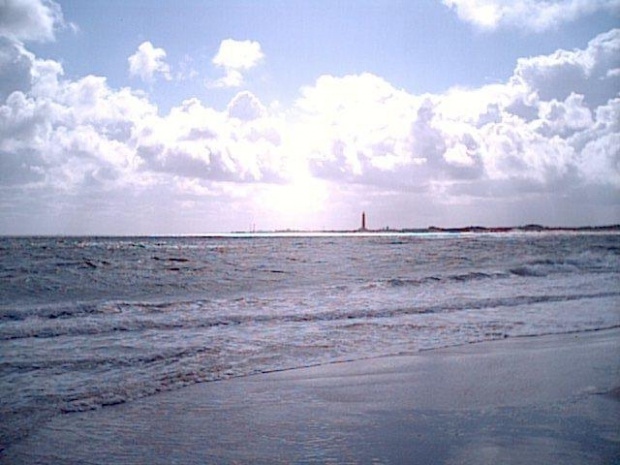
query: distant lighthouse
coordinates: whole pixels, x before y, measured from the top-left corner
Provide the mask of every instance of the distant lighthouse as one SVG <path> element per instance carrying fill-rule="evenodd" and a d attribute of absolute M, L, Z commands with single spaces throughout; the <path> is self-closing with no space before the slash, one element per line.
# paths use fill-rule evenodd
<path fill-rule="evenodd" d="M 362 212 L 361 222 L 361 226 L 360 231 L 367 231 L 366 226 L 366 216 L 365 212 Z"/>

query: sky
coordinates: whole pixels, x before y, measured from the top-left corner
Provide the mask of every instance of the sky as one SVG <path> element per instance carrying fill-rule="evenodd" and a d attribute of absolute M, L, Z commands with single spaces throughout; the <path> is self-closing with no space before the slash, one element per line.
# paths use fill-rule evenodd
<path fill-rule="evenodd" d="M 356 229 L 365 210 L 368 228 L 498 226 L 535 224 L 575 226 L 620 223 L 620 0 L 317 0 L 313 1 L 83 0 L 1 0 L 0 5 L 0 234 L 97 234 L 106 235 L 197 234 L 236 231 L 298 229 Z"/>

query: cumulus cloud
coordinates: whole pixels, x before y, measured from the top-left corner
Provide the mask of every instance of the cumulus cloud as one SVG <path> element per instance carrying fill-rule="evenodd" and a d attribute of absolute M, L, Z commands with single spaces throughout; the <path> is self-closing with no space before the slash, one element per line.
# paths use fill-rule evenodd
<path fill-rule="evenodd" d="M 87 76 L 76 81 L 64 78 L 62 66 L 53 60 L 40 60 L 17 43 L 0 41 L 0 56 L 10 56 L 15 77 L 21 76 L 19 82 L 7 81 L 4 95 L 8 95 L 0 107 L 0 185 L 49 188 L 71 191 L 85 189 L 117 189 L 128 184 L 160 182 L 162 176 L 199 179 L 215 182 L 282 182 L 288 172 L 281 147 L 282 122 L 270 114 L 256 97 L 247 91 L 234 97 L 225 112 L 206 107 L 199 100 L 191 99 L 174 108 L 166 115 L 159 115 L 156 107 L 141 93 L 128 89 L 112 90 L 103 77 Z"/>
<path fill-rule="evenodd" d="M 504 26 L 522 28 L 528 30 L 539 32 L 554 28 L 563 23 L 573 21 L 580 17 L 599 11 L 606 11 L 616 13 L 620 11 L 620 2 L 616 0 L 552 0 L 548 1 L 528 0 L 442 0 L 443 4 L 455 10 L 459 18 L 483 30 L 492 30 Z"/>
<path fill-rule="evenodd" d="M 594 106 L 606 103 L 609 98 L 617 93 L 620 86 L 620 75 L 608 71 L 618 68 L 620 64 L 620 29 L 614 29 L 593 38 L 585 49 L 572 51 L 560 50 L 548 55 L 519 59 L 512 79 L 517 83 L 521 83 L 536 91 L 539 98 L 543 100 L 554 98 L 564 99 L 572 93 L 584 95 L 587 102 Z"/>
<path fill-rule="evenodd" d="M 135 160 L 131 145 L 131 134 L 138 122 L 155 113 L 155 108 L 142 96 L 127 89 L 114 90 L 109 87 L 104 78 L 90 76 L 74 81 L 64 79 L 62 65 L 52 60 L 41 60 L 14 44 L 4 44 L 4 48 L 13 46 L 12 53 L 25 59 L 16 61 L 22 67 L 29 64 L 22 72 L 23 79 L 0 107 L 0 158 L 4 183 L 10 185 L 38 186 L 64 190 L 77 188 L 81 185 L 96 182 L 101 184 L 131 176 Z"/>
<path fill-rule="evenodd" d="M 416 96 L 395 88 L 378 76 L 366 74 L 341 77 L 323 76 L 313 86 L 304 89 L 297 105 L 302 123 L 309 166 L 315 176 L 327 179 L 381 186 L 392 189 L 440 190 L 445 197 L 463 194 L 478 197 L 544 192 L 566 196 L 587 185 L 604 185 L 616 191 L 620 189 L 618 160 L 620 147 L 614 144 L 618 136 L 618 124 L 611 124 L 617 112 L 620 81 L 608 70 L 617 68 L 620 54 L 620 29 L 596 36 L 584 50 L 559 51 L 549 55 L 520 60 L 508 82 L 474 89 L 453 89 L 441 95 Z"/>
<path fill-rule="evenodd" d="M 213 64 L 225 70 L 226 75 L 213 83 L 214 87 L 240 87 L 243 83 L 243 73 L 256 66 L 263 60 L 264 56 L 259 42 L 249 40 L 241 41 L 230 39 L 226 39 L 221 42 L 218 52 L 212 60 Z"/>
<path fill-rule="evenodd" d="M 302 150 L 307 150 L 310 168 L 315 175 L 333 179 L 347 179 L 352 181 L 368 177 L 369 173 L 396 171 L 406 166 L 421 164 L 425 161 L 410 152 L 409 124 L 419 105 L 419 99 L 393 87 L 385 80 L 369 73 L 352 75 L 340 78 L 327 75 L 320 77 L 313 86 L 302 89 L 302 97 L 295 103 L 299 114 L 299 133 L 297 137 Z"/>
<path fill-rule="evenodd" d="M 65 25 L 61 9 L 57 3 L 51 0 L 3 0 L 0 4 L 0 36 L 12 39 L 18 41 L 38 41 L 42 42 L 54 40 L 56 27 L 57 28 Z"/>
<path fill-rule="evenodd" d="M 146 82 L 152 82 L 156 74 L 160 74 L 167 80 L 171 80 L 170 68 L 168 64 L 164 61 L 166 57 L 166 51 L 162 48 L 155 48 L 150 41 L 145 41 L 139 46 L 137 52 L 128 58 L 130 75 L 139 77 Z"/>
<path fill-rule="evenodd" d="M 0 189 L 3 197 L 48 199 L 91 198 L 122 199 L 132 192 L 145 202 L 148 196 L 191 206 L 218 199 L 220 213 L 227 212 L 226 200 L 237 206 L 239 214 L 259 202 L 296 210 L 311 189 L 321 186 L 321 198 L 336 206 L 336 195 L 345 209 L 369 193 L 382 205 L 414 198 L 428 205 L 464 204 L 468 198 L 487 205 L 498 201 L 515 202 L 526 197 L 569 203 L 593 195 L 617 209 L 620 190 L 620 74 L 612 71 L 620 67 L 620 30 L 613 30 L 593 38 L 584 48 L 520 60 L 508 81 L 473 89 L 455 88 L 441 94 L 414 95 L 371 73 L 343 76 L 324 75 L 303 89 L 292 107 L 280 110 L 262 103 L 257 96 L 246 90 L 235 95 L 224 110 L 215 110 L 197 99 L 188 99 L 163 115 L 144 93 L 127 88 L 113 89 L 103 77 L 89 76 L 74 80 L 65 76 L 60 62 L 39 58 L 15 40 L 0 38 Z M 240 71 L 251 68 L 251 60 L 234 62 Z"/>
<path fill-rule="evenodd" d="M 422 191 L 467 184 L 480 187 L 467 190 L 482 196 L 492 182 L 519 182 L 523 189 L 556 189 L 559 183 L 601 183 L 618 188 L 616 150 L 619 77 L 608 71 L 619 67 L 620 31 L 616 30 L 595 37 L 584 50 L 564 51 L 518 61 L 512 78 L 505 83 L 473 89 L 453 89 L 441 95 L 412 95 L 376 75 L 322 76 L 311 86 L 304 87 L 291 112 L 273 114 L 250 92 L 238 92 L 224 111 L 216 111 L 191 98 L 162 116 L 145 96 L 128 89 L 112 90 L 103 78 L 90 76 L 74 81 L 64 79 L 62 67 L 55 61 L 38 59 L 20 45 L 9 41 L 1 44 L 0 57 L 10 57 L 11 71 L 2 82 L 6 100 L 0 109 L 3 130 L 0 146 L 6 166 L 4 178 L 8 183 L 11 171 L 16 174 L 12 182 L 43 180 L 69 185 L 90 180 L 144 179 L 147 172 L 214 181 L 241 182 L 284 182 L 302 169 L 318 179 Z"/>
<path fill-rule="evenodd" d="M 264 113 L 257 114 L 256 109 L 263 109 L 262 105 L 255 96 L 246 92 L 234 97 L 227 112 L 220 112 L 204 106 L 198 99 L 187 100 L 164 117 L 152 119 L 142 126 L 137 134 L 136 154 L 144 164 L 143 169 L 172 173 L 179 176 L 192 177 L 216 181 L 257 182 L 280 182 L 287 176 L 286 157 L 281 150 L 280 121 Z M 256 107 L 248 109 L 247 102 L 251 102 Z M 234 115 L 237 110 L 240 114 Z"/>
<path fill-rule="evenodd" d="M 231 39 L 226 39 L 221 42 L 218 52 L 213 59 L 214 64 L 228 69 L 247 70 L 257 65 L 264 57 L 259 42 L 246 40 L 244 41 L 238 41 Z"/>

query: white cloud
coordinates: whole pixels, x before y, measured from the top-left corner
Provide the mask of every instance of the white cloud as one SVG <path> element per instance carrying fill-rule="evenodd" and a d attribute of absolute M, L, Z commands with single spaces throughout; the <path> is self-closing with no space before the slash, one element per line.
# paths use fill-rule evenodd
<path fill-rule="evenodd" d="M 63 79 L 63 68 L 55 61 L 38 59 L 15 44 L 4 44 L 14 55 L 26 57 L 25 65 L 16 60 L 15 64 L 26 68 L 24 80 L 0 107 L 0 162 L 2 173 L 0 184 L 59 189 L 69 191 L 97 188 L 115 189 L 130 184 L 161 182 L 161 176 L 199 179 L 215 182 L 282 182 L 288 172 L 286 154 L 281 150 L 283 125 L 280 119 L 269 114 L 259 100 L 248 92 L 239 93 L 223 112 L 206 107 L 193 98 L 172 109 L 168 115 L 160 116 L 156 108 L 143 94 L 126 89 L 114 90 L 107 85 L 105 78 L 90 75 L 76 81 Z"/>
<path fill-rule="evenodd" d="M 317 213 L 324 207 L 350 209 L 366 201 L 385 207 L 410 203 L 423 212 L 435 212 L 453 205 L 497 205 L 497 213 L 501 202 L 522 202 L 526 199 L 544 199 L 553 205 L 580 201 L 589 195 L 602 197 L 617 211 L 620 188 L 620 76 L 611 71 L 619 68 L 620 30 L 614 30 L 594 38 L 583 50 L 563 51 L 518 61 L 513 76 L 505 82 L 473 89 L 455 88 L 441 94 L 414 95 L 371 73 L 338 77 L 325 74 L 303 89 L 292 108 L 264 105 L 256 95 L 246 91 L 237 94 L 223 111 L 208 107 L 198 99 L 188 99 L 162 115 L 144 92 L 111 88 L 104 77 L 88 76 L 75 80 L 65 77 L 58 61 L 40 59 L 13 40 L 0 39 L 0 182 L 4 208 L 25 197 L 42 202 L 76 203 L 78 199 L 94 198 L 109 205 L 111 218 L 115 207 L 127 213 L 156 204 L 173 216 L 192 206 L 207 218 L 234 214 L 240 216 L 269 211 L 274 219 L 279 211 L 298 219 L 301 227 L 308 218 L 303 211 Z M 124 204 L 134 198 L 134 210 Z"/>
<path fill-rule="evenodd" d="M 609 98 L 617 93 L 620 85 L 620 76 L 608 72 L 620 65 L 620 29 L 615 29 L 599 35 L 590 41 L 585 49 L 572 51 L 560 50 L 548 55 L 519 59 L 513 78 L 516 83 L 520 83 L 536 91 L 539 98 L 545 100 L 556 98 L 564 99 L 572 93 L 583 94 L 590 105 L 598 105 L 606 103 Z"/>
<path fill-rule="evenodd" d="M 61 9 L 57 3 L 51 0 L 4 0 L 0 2 L 0 36 L 19 41 L 50 41 L 55 39 L 55 28 L 65 26 Z"/>
<path fill-rule="evenodd" d="M 588 128 L 593 124 L 592 111 L 584 104 L 584 96 L 578 94 L 572 93 L 562 102 L 557 100 L 545 101 L 541 102 L 539 106 L 539 119 L 533 124 L 537 127 L 537 131 L 547 137 L 552 137 L 556 135 L 566 137 Z"/>
<path fill-rule="evenodd" d="M 129 71 L 131 76 L 139 76 L 144 82 L 152 82 L 156 74 L 161 74 L 167 80 L 171 80 L 170 68 L 168 64 L 164 61 L 166 57 L 166 51 L 162 48 L 155 48 L 150 41 L 146 41 L 141 44 L 135 54 L 128 58 L 129 66 Z"/>
<path fill-rule="evenodd" d="M 617 68 L 620 49 L 620 30 L 615 30 L 595 37 L 584 50 L 560 51 L 550 55 L 520 60 L 509 82 L 473 89 L 454 89 L 439 95 L 415 96 L 396 89 L 379 77 L 367 74 L 338 78 L 323 75 L 312 87 L 305 88 L 297 105 L 301 115 L 300 151 L 306 148 L 309 166 L 315 176 L 342 182 L 361 183 L 393 189 L 420 189 L 429 192 L 440 187 L 445 199 L 465 191 L 471 196 L 498 195 L 493 185 L 511 183 L 512 189 L 504 189 L 504 195 L 531 192 L 567 195 L 579 186 L 595 184 L 618 190 L 618 149 L 612 144 L 618 133 L 618 127 L 601 121 L 611 121 L 620 82 L 607 71 Z M 598 168 L 587 168 L 589 160 Z"/>
<path fill-rule="evenodd" d="M 217 66 L 229 69 L 242 70 L 247 70 L 257 65 L 264 57 L 259 43 L 255 41 L 238 41 L 231 39 L 226 39 L 221 42 L 218 52 L 213 59 L 213 63 Z"/>
<path fill-rule="evenodd" d="M 443 4 L 455 10 L 461 19 L 483 30 L 493 30 L 502 26 L 516 27 L 538 32 L 555 28 L 563 23 L 573 21 L 580 17 L 599 11 L 620 12 L 620 1 L 616 0 L 550 0 L 546 1 L 532 0 L 442 0 Z"/>
<path fill-rule="evenodd" d="M 55 61 L 37 59 L 27 51 L 17 48 L 30 64 L 19 90 L 13 91 L 0 108 L 0 150 L 4 183 L 12 185 L 19 184 L 64 190 L 73 190 L 85 184 L 96 182 L 99 186 L 116 180 L 125 181 L 135 168 L 131 137 L 138 122 L 155 113 L 155 108 L 142 96 L 127 89 L 111 90 L 103 77 L 87 76 L 76 81 L 64 80 L 62 67 Z"/>
<path fill-rule="evenodd" d="M 280 148 L 279 121 L 265 114 L 252 114 L 250 118 L 241 118 L 205 107 L 197 99 L 191 99 L 172 109 L 168 116 L 161 118 L 153 118 L 140 127 L 137 137 L 136 155 L 144 162 L 143 168 L 160 172 L 168 172 L 179 176 L 192 177 L 217 181 L 256 182 L 278 182 L 285 178 L 287 171 L 285 155 Z M 228 108 L 235 110 L 241 101 L 250 101 L 258 108 L 263 108 L 257 98 L 248 93 L 242 93 L 233 99 Z M 239 111 L 248 112 L 247 107 Z"/>
<path fill-rule="evenodd" d="M 243 74 L 237 70 L 229 69 L 226 71 L 226 75 L 208 84 L 209 87 L 216 88 L 231 88 L 238 87 L 242 86 L 244 81 Z"/>
<path fill-rule="evenodd" d="M 419 166 L 426 162 L 424 157 L 411 151 L 410 131 L 411 115 L 415 115 L 420 105 L 420 99 L 394 87 L 380 77 L 366 73 L 361 75 L 352 75 L 339 78 L 327 75 L 319 78 L 314 86 L 302 89 L 302 96 L 296 103 L 299 118 L 296 138 L 300 151 L 307 153 L 310 168 L 315 175 L 329 179 L 364 180 L 372 182 L 368 177 L 374 174 L 384 176 L 389 172 L 402 172 L 406 167 Z"/>
<path fill-rule="evenodd" d="M 444 154 L 444 159 L 450 164 L 461 166 L 471 166 L 475 164 L 475 162 L 469 149 L 465 144 L 457 143 L 447 149 Z"/>
<path fill-rule="evenodd" d="M 227 74 L 213 83 L 213 87 L 240 87 L 243 83 L 243 72 L 247 71 L 256 66 L 263 60 L 264 56 L 259 42 L 249 40 L 241 41 L 230 39 L 226 39 L 221 42 L 218 52 L 212 60 L 213 64 L 224 69 Z"/>

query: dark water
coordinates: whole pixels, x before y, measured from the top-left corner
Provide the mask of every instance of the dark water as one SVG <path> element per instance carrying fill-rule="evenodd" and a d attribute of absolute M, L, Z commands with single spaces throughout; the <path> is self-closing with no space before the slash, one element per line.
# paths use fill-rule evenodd
<path fill-rule="evenodd" d="M 119 403 L 200 382 L 341 360 L 417 351 L 507 337 L 593 330 L 620 326 L 620 234 L 531 234 L 427 235 L 374 235 L 299 237 L 111 238 L 0 238 L 0 446 L 4 447 L 28 434 L 53 415 Z"/>

